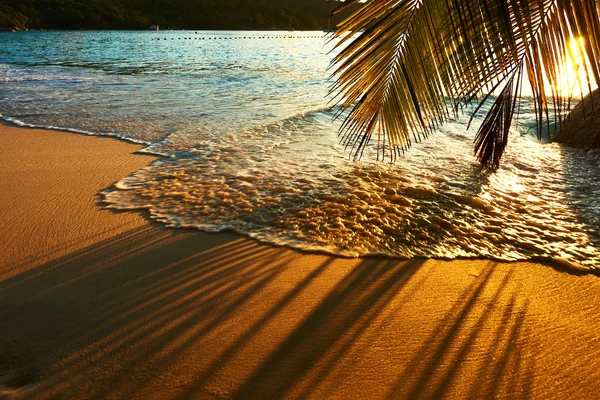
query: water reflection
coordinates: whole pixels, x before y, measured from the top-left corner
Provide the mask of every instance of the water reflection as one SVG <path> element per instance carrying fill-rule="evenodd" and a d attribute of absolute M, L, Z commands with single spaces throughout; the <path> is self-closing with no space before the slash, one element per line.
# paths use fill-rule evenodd
<path fill-rule="evenodd" d="M 106 201 L 118 209 L 148 209 L 152 218 L 174 227 L 190 227 L 213 231 L 232 229 L 264 241 L 312 251 L 324 251 L 350 256 L 380 254 L 402 257 L 483 257 L 508 260 L 537 258 L 565 259 L 590 267 L 600 265 L 598 163 L 592 156 L 564 150 L 555 145 L 541 146 L 532 136 L 535 117 L 534 109 L 525 102 L 500 169 L 492 173 L 481 170 L 471 153 L 474 131 L 467 131 L 467 116 L 447 124 L 426 141 L 415 146 L 392 165 L 372 162 L 377 156 L 375 148 L 367 148 L 362 161 L 351 161 L 336 137 L 340 122 L 332 122 L 333 112 L 327 108 L 327 66 L 331 58 L 322 35 L 294 32 L 294 38 L 280 38 L 264 32 L 205 32 L 192 36 L 191 32 L 37 32 L 30 35 L 4 35 L 0 43 L 0 84 L 2 88 L 0 112 L 4 118 L 27 125 L 65 128 L 95 134 L 110 134 L 147 144 L 146 151 L 168 156 L 122 181 L 106 193 Z M 475 115 L 474 128 L 484 115 Z"/>
<path fill-rule="evenodd" d="M 563 160 L 563 167 L 562 174 L 567 185 L 565 195 L 565 201 L 572 210 L 580 223 L 584 226 L 584 230 L 588 235 L 593 247 L 596 249 L 600 248 L 600 203 L 593 200 L 600 199 L 600 157 L 592 152 L 589 153 L 582 150 L 569 148 L 564 145 L 559 147 Z"/>
<path fill-rule="evenodd" d="M 148 208 L 155 219 L 174 227 L 192 227 L 213 231 L 233 229 L 264 241 L 312 251 L 322 251 L 349 256 L 386 255 L 401 257 L 433 257 L 437 258 L 482 257 L 506 260 L 529 259 L 562 259 L 590 267 L 598 265 L 600 253 L 566 199 L 567 181 L 562 174 L 564 160 L 557 145 L 544 146 L 529 138 L 516 135 L 501 168 L 493 172 L 482 170 L 470 156 L 469 137 L 441 132 L 429 139 L 426 146 L 417 146 L 395 164 L 347 161 L 335 141 L 335 130 L 313 115 L 305 124 L 302 117 L 236 137 L 237 142 L 223 142 L 218 146 L 196 151 L 174 160 L 163 160 L 122 181 L 117 191 L 106 193 L 107 201 L 117 208 Z M 288 141 L 274 147 L 261 148 L 259 144 L 283 139 L 287 133 Z M 593 209 L 596 197 L 587 197 L 587 201 Z"/>

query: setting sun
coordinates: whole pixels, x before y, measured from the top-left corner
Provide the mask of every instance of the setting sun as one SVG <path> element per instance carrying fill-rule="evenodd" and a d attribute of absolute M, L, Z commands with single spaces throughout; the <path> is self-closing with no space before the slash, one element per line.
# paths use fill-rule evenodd
<path fill-rule="evenodd" d="M 566 97 L 578 97 L 583 93 L 587 92 L 587 88 L 590 83 L 593 88 L 595 84 L 592 76 L 587 77 L 586 68 L 590 63 L 584 51 L 584 40 L 581 36 L 570 40 L 567 49 L 567 53 L 557 72 L 556 85 L 555 87 L 559 95 Z"/>

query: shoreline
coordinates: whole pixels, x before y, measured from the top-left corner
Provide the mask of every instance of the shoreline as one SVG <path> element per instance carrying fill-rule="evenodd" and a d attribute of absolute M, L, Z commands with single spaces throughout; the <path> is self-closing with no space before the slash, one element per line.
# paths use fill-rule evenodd
<path fill-rule="evenodd" d="M 140 212 L 117 212 L 99 207 L 99 192 L 152 161 L 156 157 L 132 153 L 142 147 L 113 138 L 1 125 L 0 224 L 0 329 L 5 333 L 0 339 L 0 397 L 17 398 L 375 398 L 501 397 L 591 397 L 600 389 L 600 326 L 595 305 L 600 298 L 600 278 L 591 274 L 579 276 L 554 264 L 523 262 L 505 263 L 488 260 L 401 260 L 376 257 L 353 259 L 306 253 L 264 244 L 230 233 L 210 234 L 196 231 L 168 229 L 146 219 Z"/>
<path fill-rule="evenodd" d="M 526 262 L 539 264 L 561 271 L 573 274 L 584 274 L 600 275 L 600 270 L 592 269 L 571 262 L 567 260 L 558 260 L 540 257 L 527 260 L 505 260 L 493 258 L 474 258 L 470 257 L 438 258 L 416 257 L 410 258 L 384 254 L 372 254 L 362 255 L 358 257 L 332 253 L 322 250 L 304 250 L 300 248 L 261 241 L 234 230 L 229 230 L 218 232 L 206 232 L 190 228 L 170 228 L 151 219 L 147 210 L 121 210 L 117 208 L 107 207 L 108 203 L 100 199 L 97 203 L 100 209 L 107 210 L 117 214 L 122 213 L 132 213 L 141 215 L 149 224 L 169 229 L 198 232 L 202 234 L 215 235 L 230 235 L 252 241 L 262 245 L 278 248 L 283 248 L 307 255 L 319 255 L 351 260 L 357 258 L 361 259 L 372 258 L 401 262 L 416 259 L 438 261 L 489 261 L 501 263 L 509 263 Z M 163 154 L 150 152 L 144 150 L 151 144 L 143 142 L 138 142 L 133 139 L 112 134 L 99 134 L 67 128 L 60 128 L 29 125 L 6 118 L 0 115 L 0 127 L 56 132 L 100 138 L 111 139 L 138 147 L 130 154 L 146 156 L 151 159 L 148 163 L 167 156 Z M 125 177 L 124 176 L 103 189 L 109 189 L 119 180 Z"/>
<path fill-rule="evenodd" d="M 89 131 L 79 130 L 71 128 L 49 127 L 29 124 L 11 117 L 6 117 L 0 114 L 0 126 L 12 128 L 31 130 L 61 132 L 91 137 L 108 138 L 126 143 L 135 145 L 140 147 L 133 153 L 147 155 L 156 158 L 164 157 L 165 156 L 162 154 L 147 152 L 143 149 L 151 144 L 143 141 L 136 141 L 135 139 L 110 133 L 102 133 L 100 134 Z"/>

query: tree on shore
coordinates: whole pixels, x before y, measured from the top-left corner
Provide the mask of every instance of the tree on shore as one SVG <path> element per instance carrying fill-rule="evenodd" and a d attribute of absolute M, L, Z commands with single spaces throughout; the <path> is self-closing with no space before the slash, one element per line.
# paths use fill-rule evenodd
<path fill-rule="evenodd" d="M 566 73 L 565 60 L 576 60 L 588 78 L 578 94 L 582 97 L 592 91 L 591 81 L 600 82 L 600 3 L 595 0 L 367 0 L 362 7 L 336 27 L 335 35 L 339 40 L 340 53 L 334 60 L 337 81 L 331 90 L 338 95 L 341 108 L 349 111 L 341 129 L 342 140 L 358 158 L 375 135 L 379 155 L 392 158 L 429 134 L 441 123 L 456 116 L 459 108 L 475 102 L 477 112 L 486 101 L 494 101 L 475 137 L 475 153 L 479 162 L 486 167 L 497 167 L 507 144 L 510 127 L 518 107 L 523 81 L 528 80 L 532 89 L 537 121 L 537 135 L 541 140 L 543 129 L 548 130 L 551 140 L 564 123 L 571 109 L 573 98 L 560 87 Z M 346 0 L 335 12 L 357 4 L 361 0 Z M 352 34 L 364 30 L 360 37 Z M 553 124 L 557 130 L 548 129 Z"/>
<path fill-rule="evenodd" d="M 105 0 L 101 1 L 81 0 L 0 0 L 0 27 L 10 27 L 56 29 L 146 29 L 151 25 L 181 29 L 267 29 L 276 28 L 283 29 L 289 27 L 289 16 L 293 18 L 296 29 L 323 29 L 327 26 L 330 7 L 326 0 L 170 0 L 141 1 L 137 0 Z M 283 19 L 281 10 L 286 11 Z M 338 21 L 343 15 L 337 15 Z"/>

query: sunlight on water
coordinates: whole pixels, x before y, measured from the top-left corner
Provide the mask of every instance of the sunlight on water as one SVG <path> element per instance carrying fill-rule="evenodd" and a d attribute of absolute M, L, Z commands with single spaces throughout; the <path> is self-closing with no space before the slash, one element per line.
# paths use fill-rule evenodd
<path fill-rule="evenodd" d="M 482 171 L 475 161 L 472 145 L 475 129 L 466 132 L 466 117 L 446 125 L 427 140 L 416 145 L 393 165 L 375 162 L 375 149 L 369 148 L 360 162 L 352 161 L 337 140 L 338 125 L 327 105 L 329 49 L 321 32 L 210 32 L 70 33 L 48 32 L 2 36 L 0 66 L 0 112 L 4 118 L 26 125 L 64 128 L 97 134 L 111 134 L 148 144 L 145 151 L 166 155 L 103 193 L 109 207 L 125 210 L 144 209 L 156 220 L 173 227 L 196 228 L 209 231 L 233 230 L 263 241 L 311 251 L 322 251 L 348 256 L 379 254 L 401 257 L 482 257 L 507 260 L 550 259 L 592 267 L 600 265 L 600 156 L 553 145 L 542 145 L 533 139 L 533 110 L 524 103 L 521 122 L 515 129 L 501 168 L 496 172 Z"/>

